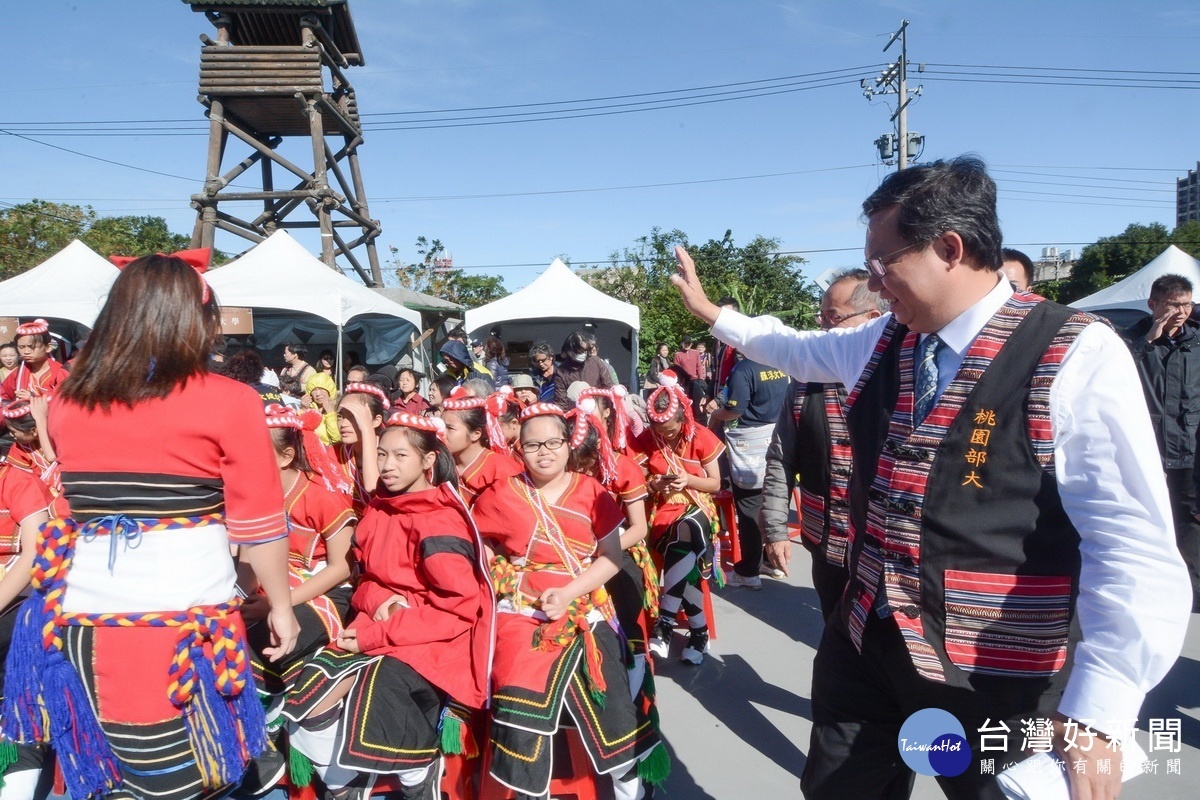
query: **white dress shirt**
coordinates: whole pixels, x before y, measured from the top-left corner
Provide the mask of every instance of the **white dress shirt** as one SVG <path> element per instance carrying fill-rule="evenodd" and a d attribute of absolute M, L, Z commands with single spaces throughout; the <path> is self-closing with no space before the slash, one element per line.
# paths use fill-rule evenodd
<path fill-rule="evenodd" d="M 1052 386 L 1049 401 L 1055 449 L 1055 475 L 1063 508 L 1081 536 L 1081 565 L 1077 611 L 1083 637 L 1074 654 L 1074 665 L 1058 710 L 1072 719 L 1089 722 L 1095 730 L 1119 736 L 1135 723 L 1146 693 L 1162 679 L 1181 651 L 1191 606 L 1191 586 L 1175 541 L 1172 514 L 1158 450 L 1135 366 L 1126 346 L 1108 325 L 1094 323 L 1083 330 L 1069 349 Z M 751 318 L 724 308 L 713 327 L 713 335 L 755 360 L 783 370 L 799 381 L 836 382 L 855 387 L 887 322 L 888 314 L 851 330 L 795 331 L 772 317 Z M 1007 280 L 998 280 L 996 288 L 936 333 L 946 345 L 938 353 L 938 396 L 954 377 L 974 338 L 1013 292 Z"/>

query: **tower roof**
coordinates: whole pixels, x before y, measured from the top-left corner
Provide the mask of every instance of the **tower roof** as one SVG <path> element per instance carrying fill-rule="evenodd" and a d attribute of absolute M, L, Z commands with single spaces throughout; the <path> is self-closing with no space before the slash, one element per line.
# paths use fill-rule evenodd
<path fill-rule="evenodd" d="M 347 0 L 181 0 L 195 11 L 223 13 L 231 19 L 230 40 L 233 45 L 281 46 L 299 45 L 302 40 L 300 19 L 307 14 L 316 14 L 324 17 L 321 23 L 348 64 L 358 66 L 365 64 Z"/>

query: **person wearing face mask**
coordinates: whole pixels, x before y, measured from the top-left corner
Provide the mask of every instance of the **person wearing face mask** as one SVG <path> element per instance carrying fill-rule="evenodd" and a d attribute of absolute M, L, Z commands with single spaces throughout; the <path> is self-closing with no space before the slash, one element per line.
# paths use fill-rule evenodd
<path fill-rule="evenodd" d="M 569 409 L 572 405 L 568 395 L 568 389 L 573 382 L 582 381 L 595 388 L 612 388 L 614 384 L 612 373 L 607 364 L 598 357 L 590 354 L 591 348 L 589 342 L 583 333 L 577 331 L 570 334 L 564 342 L 561 350 L 560 361 L 554 376 L 554 402 L 565 409 Z"/>
<path fill-rule="evenodd" d="M 846 561 L 849 532 L 844 503 L 848 478 L 849 450 L 840 443 L 846 439 L 843 409 L 847 391 L 841 383 L 793 382 L 788 387 L 768 452 L 759 525 L 766 539 L 765 553 L 769 568 L 788 576 L 791 550 L 788 522 L 790 502 L 798 473 L 801 496 L 798 512 L 802 528 L 802 543 L 812 556 L 812 578 L 825 619 L 829 617 L 848 580 Z M 851 269 L 836 276 L 824 294 L 818 319 L 822 329 L 853 328 L 886 313 L 886 305 L 868 287 L 869 274 L 863 269 Z"/>

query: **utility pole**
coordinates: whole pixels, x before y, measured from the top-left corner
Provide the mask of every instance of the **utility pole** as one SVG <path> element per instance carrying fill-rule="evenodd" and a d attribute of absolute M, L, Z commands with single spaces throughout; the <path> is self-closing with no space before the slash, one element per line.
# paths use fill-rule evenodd
<path fill-rule="evenodd" d="M 866 79 L 860 81 L 864 94 L 869 100 L 878 95 L 897 94 L 899 102 L 890 120 L 895 124 L 895 133 L 882 134 L 874 143 L 878 149 L 881 160 L 886 164 L 896 163 L 898 170 L 906 169 L 910 160 L 915 159 L 923 149 L 924 137 L 916 132 L 909 134 L 907 120 L 907 106 L 923 91 L 920 85 L 910 94 L 907 84 L 907 28 L 909 21 L 904 19 L 899 29 L 893 34 L 883 49 L 886 53 L 896 41 L 900 41 L 900 53 L 897 61 L 888 65 L 872 84 Z"/>

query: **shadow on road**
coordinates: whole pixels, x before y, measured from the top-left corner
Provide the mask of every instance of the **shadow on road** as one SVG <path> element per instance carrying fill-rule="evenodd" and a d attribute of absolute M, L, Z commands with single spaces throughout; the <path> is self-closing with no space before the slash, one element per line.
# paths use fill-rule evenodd
<path fill-rule="evenodd" d="M 1144 731 L 1149 731 L 1149 719 L 1181 719 L 1181 739 L 1183 743 L 1192 747 L 1200 748 L 1200 721 L 1185 713 L 1180 713 L 1180 709 L 1194 709 L 1200 706 L 1200 661 L 1185 657 L 1180 657 L 1162 681 L 1147 696 L 1142 706 L 1138 727 Z"/>
<path fill-rule="evenodd" d="M 817 593 L 812 587 L 796 586 L 783 581 L 764 578 L 762 591 L 753 591 L 742 588 L 727 587 L 719 591 L 720 598 L 784 634 L 794 641 L 805 644 L 815 651 L 819 644 L 824 626 Z M 801 566 L 793 560 L 793 569 Z"/>

